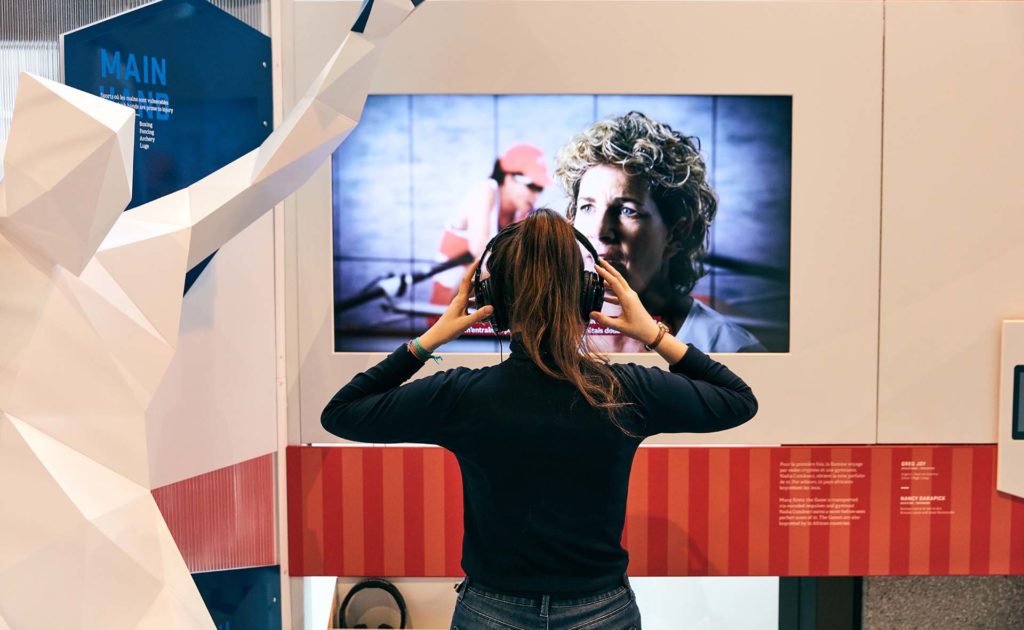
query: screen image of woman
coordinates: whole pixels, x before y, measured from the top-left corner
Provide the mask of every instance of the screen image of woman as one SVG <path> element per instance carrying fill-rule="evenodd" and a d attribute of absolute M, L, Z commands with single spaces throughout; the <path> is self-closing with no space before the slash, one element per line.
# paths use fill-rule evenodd
<path fill-rule="evenodd" d="M 334 352 L 382 352 L 402 338 L 424 332 L 445 312 L 468 265 L 479 259 L 487 241 L 544 206 L 569 219 L 597 252 L 626 276 L 654 317 L 668 326 L 671 335 L 706 352 L 789 352 L 790 329 L 791 152 L 792 98 L 784 96 L 586 95 L 383 95 L 368 99 L 365 120 L 334 156 L 332 172 L 334 315 Z M 480 322 L 448 347 L 453 352 L 502 352 L 510 334 Z M 596 351 L 611 353 L 648 352 L 642 345 L 593 321 L 587 330 Z M 593 270 L 592 255 L 583 251 L 586 268 Z M 613 316 L 619 307 L 609 303 L 604 312 Z"/>
<path fill-rule="evenodd" d="M 691 294 L 691 290 L 704 273 L 708 231 L 716 215 L 717 199 L 708 180 L 706 164 L 700 154 L 698 142 L 636 111 L 595 123 L 571 139 L 557 154 L 555 174 L 569 197 L 567 216 L 592 243 L 599 255 L 620 271 L 647 309 L 667 325 L 674 336 L 707 352 L 758 352 L 766 350 L 759 340 L 752 334 Z M 593 337 L 592 346 L 604 352 L 644 352 L 643 344 L 626 336 L 609 335 Z"/>

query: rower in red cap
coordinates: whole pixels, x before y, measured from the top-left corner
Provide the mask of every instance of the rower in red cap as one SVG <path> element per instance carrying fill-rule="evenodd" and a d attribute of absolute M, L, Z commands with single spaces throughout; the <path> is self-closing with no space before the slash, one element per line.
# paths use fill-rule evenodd
<path fill-rule="evenodd" d="M 533 210 L 540 194 L 551 182 L 544 153 L 537 147 L 528 143 L 518 143 L 509 147 L 495 162 L 492 174 L 488 179 L 470 189 L 464 197 L 457 215 L 445 226 L 436 260 L 441 262 L 455 258 L 469 251 L 475 260 L 481 255 L 487 242 L 504 227 L 522 219 Z M 456 267 L 435 276 L 430 300 L 432 304 L 445 305 L 450 303 L 465 272 L 465 267 Z"/>

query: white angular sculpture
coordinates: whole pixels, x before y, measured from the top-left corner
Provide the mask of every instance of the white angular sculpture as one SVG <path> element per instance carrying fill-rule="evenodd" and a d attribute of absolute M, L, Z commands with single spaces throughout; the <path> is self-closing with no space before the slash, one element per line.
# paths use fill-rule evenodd
<path fill-rule="evenodd" d="M 0 628 L 86 627 L 93 628 L 211 628 L 213 623 L 150 493 L 145 411 L 171 360 L 177 340 L 185 273 L 305 182 L 355 126 L 365 101 L 376 44 L 415 8 L 409 0 L 380 0 L 363 4 L 360 33 L 351 32 L 298 106 L 262 146 L 187 188 L 123 214 L 131 193 L 134 111 L 26 73 L 21 78 L 0 187 Z"/>
<path fill-rule="evenodd" d="M 15 104 L 19 117 L 18 126 L 12 125 L 4 157 L 5 208 L 0 212 L 0 228 L 27 255 L 56 262 L 77 275 L 81 271 L 130 199 L 131 183 L 119 175 L 127 168 L 130 173 L 133 155 L 132 111 L 107 101 L 100 101 L 75 89 L 28 75 L 20 82 Z M 62 204 L 70 200 L 102 211 L 70 212 Z M 109 132 L 117 129 L 123 130 L 115 135 Z"/>

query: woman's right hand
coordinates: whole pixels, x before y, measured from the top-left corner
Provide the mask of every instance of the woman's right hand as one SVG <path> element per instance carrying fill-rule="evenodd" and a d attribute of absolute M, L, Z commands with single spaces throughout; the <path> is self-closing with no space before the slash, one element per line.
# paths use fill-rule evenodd
<path fill-rule="evenodd" d="M 607 302 L 620 305 L 622 312 L 618 317 L 612 317 L 597 311 L 590 312 L 590 317 L 603 326 L 613 329 L 645 344 L 653 343 L 659 333 L 659 327 L 640 301 L 638 294 L 630 287 L 620 272 L 601 257 L 594 268 L 614 295 L 605 297 Z"/>

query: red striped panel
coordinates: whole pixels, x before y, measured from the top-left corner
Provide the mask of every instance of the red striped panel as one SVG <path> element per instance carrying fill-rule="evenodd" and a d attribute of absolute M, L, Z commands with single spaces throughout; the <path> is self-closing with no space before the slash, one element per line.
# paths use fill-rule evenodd
<path fill-rule="evenodd" d="M 298 463 L 302 480 L 301 493 L 295 493 L 292 497 L 302 497 L 302 502 L 297 504 L 302 515 L 302 522 L 321 522 L 325 505 L 330 505 L 331 498 L 321 496 L 323 485 L 321 476 L 322 472 L 322 463 L 316 453 Z M 326 570 L 323 563 L 326 558 L 318 556 L 317 552 L 324 547 L 324 536 L 330 536 L 330 531 L 324 532 L 322 528 L 318 528 L 304 539 L 304 545 L 301 550 L 305 555 L 304 561 L 309 563 L 305 570 L 317 572 Z"/>
<path fill-rule="evenodd" d="M 851 529 L 857 526 L 857 521 L 853 520 L 849 525 L 825 526 L 818 528 L 827 532 L 826 541 L 828 552 L 824 575 L 841 574 L 849 573 Z M 834 500 L 839 511 L 851 509 L 849 504 L 846 500 L 853 497 L 853 486 L 858 483 L 856 478 L 851 478 L 848 483 L 837 484 L 832 487 L 829 494 L 830 498 Z M 847 448 L 836 448 L 830 452 L 826 450 L 824 457 L 831 457 L 833 461 L 843 465 L 839 469 L 846 471 L 856 471 L 855 462 L 852 456 L 852 450 Z"/>
<path fill-rule="evenodd" d="M 914 453 L 913 448 L 900 448 L 893 452 L 892 472 L 894 483 L 892 502 L 892 522 L 891 569 L 893 575 L 910 575 L 911 559 L 912 553 L 911 548 L 915 540 L 913 526 L 915 519 L 910 515 L 902 512 L 903 496 L 916 494 L 922 491 L 920 482 L 907 482 L 903 475 L 902 462 L 912 460 Z"/>
<path fill-rule="evenodd" d="M 1012 502 L 1003 495 L 997 494 L 993 499 L 992 504 L 991 539 L 989 565 L 989 572 L 999 574 L 1005 574 L 1009 572 L 1010 562 L 1011 534 L 1010 530 L 1012 509 L 1011 508 Z M 993 477 L 995 471 L 993 466 Z"/>
<path fill-rule="evenodd" d="M 301 467 L 302 459 L 297 451 L 291 452 L 286 451 L 287 498 L 288 502 L 287 525 L 289 531 L 299 531 L 305 521 L 302 512 L 305 499 L 303 495 L 304 489 Z M 308 570 L 305 564 L 305 560 L 310 554 L 305 552 L 301 547 L 297 548 L 293 545 L 303 545 L 307 536 L 290 536 L 287 542 L 288 546 L 289 571 L 296 571 L 300 574 L 305 574 Z M 304 459 L 310 459 L 308 455 Z"/>
<path fill-rule="evenodd" d="M 630 575 L 783 575 L 1024 574 L 1024 501 L 995 493 L 995 446 L 709 448 L 645 446 L 636 453 L 631 474 L 623 541 L 631 555 Z M 291 575 L 326 575 L 459 576 L 463 517 L 461 476 L 455 456 L 440 448 L 289 447 L 288 473 Z M 913 497 L 935 497 L 915 504 Z"/>
<path fill-rule="evenodd" d="M 373 449 L 353 448 L 345 448 L 340 451 L 344 456 L 340 460 L 340 477 L 329 480 L 331 487 L 341 487 L 342 516 L 341 537 L 343 549 L 342 554 L 342 575 L 370 575 L 366 570 L 365 560 L 366 552 L 366 540 L 364 534 L 364 514 L 366 507 L 363 500 L 365 467 L 364 462 L 364 451 Z M 324 457 L 329 458 L 338 454 L 325 450 Z"/>
<path fill-rule="evenodd" d="M 892 497 L 893 493 L 892 469 L 894 456 L 892 448 L 877 448 L 871 450 L 871 464 L 868 472 L 870 483 L 869 531 L 867 551 L 869 559 L 867 575 L 890 575 L 891 524 L 893 509 Z"/>
<path fill-rule="evenodd" d="M 690 449 L 664 448 L 668 458 L 667 467 L 666 498 L 668 502 L 666 511 L 669 524 L 666 534 L 667 540 L 667 575 L 688 575 L 689 515 L 689 482 L 688 478 Z"/>
<path fill-rule="evenodd" d="M 644 449 L 649 459 L 648 474 L 649 487 L 646 519 L 648 523 L 648 533 L 647 574 L 652 575 L 667 575 L 668 543 L 668 457 L 669 449 L 663 448 Z"/>
<path fill-rule="evenodd" d="M 991 523 L 992 505 L 994 492 L 974 492 L 972 499 L 972 513 L 970 538 L 971 542 L 970 557 L 970 574 L 983 574 L 988 570 L 990 544 L 991 540 L 989 534 Z M 995 483 L 994 474 L 994 458 L 995 448 L 990 451 L 976 450 L 973 459 L 972 478 L 975 489 L 985 487 L 994 488 Z"/>
<path fill-rule="evenodd" d="M 772 473 L 772 452 L 776 449 L 762 448 L 750 449 L 750 471 L 748 479 L 749 517 L 747 527 L 748 575 L 770 575 L 769 536 L 777 529 L 774 525 L 770 497 L 778 485 Z M 742 523 L 738 522 L 737 532 L 742 531 Z M 742 483 L 742 478 L 736 477 L 736 483 Z"/>
<path fill-rule="evenodd" d="M 727 449 L 729 456 L 729 516 L 730 526 L 728 536 L 729 564 L 724 573 L 728 575 L 749 575 L 750 555 L 749 551 L 750 497 L 750 473 L 751 449 Z"/>
<path fill-rule="evenodd" d="M 927 575 L 930 567 L 931 532 L 931 524 L 933 520 L 945 520 L 945 516 L 924 513 L 914 513 L 910 518 L 910 527 L 912 542 L 908 564 L 910 573 L 916 575 Z M 935 496 L 931 466 L 926 466 L 924 477 L 914 482 L 914 490 L 917 496 Z M 923 448 L 916 448 L 911 451 L 914 462 L 925 462 L 933 465 L 935 460 L 929 461 L 931 449 Z M 945 503 L 933 500 L 934 509 L 941 509 Z"/>
<path fill-rule="evenodd" d="M 789 539 L 786 575 L 807 575 L 809 567 L 810 525 L 794 525 L 789 527 Z M 805 448 L 796 448 L 791 450 L 787 459 L 792 463 L 800 466 L 797 470 L 807 471 L 812 470 L 805 466 L 811 462 L 811 449 Z M 790 490 L 787 496 L 793 500 L 806 500 L 811 498 L 811 490 L 799 488 Z"/>
<path fill-rule="evenodd" d="M 769 547 L 769 566 L 768 575 L 788 575 L 789 533 L 787 529 L 780 526 L 782 516 L 780 505 L 783 498 L 789 499 L 789 492 L 780 489 L 779 477 L 784 455 L 782 449 L 771 449 L 768 473 L 769 493 L 770 526 L 767 532 Z"/>
<path fill-rule="evenodd" d="M 812 575 L 827 575 L 829 570 L 830 550 L 830 529 L 827 525 L 829 514 L 823 509 L 821 513 L 812 518 L 807 537 L 808 545 L 806 555 L 806 572 Z M 811 490 L 809 496 L 813 499 L 830 499 L 834 496 L 835 486 L 825 485 L 822 480 L 823 476 L 833 474 L 832 469 L 829 465 L 834 460 L 838 461 L 839 457 L 833 458 L 828 448 L 815 448 L 810 450 L 810 461 L 812 465 L 814 488 L 820 488 L 820 491 Z"/>
<path fill-rule="evenodd" d="M 867 575 L 869 563 L 868 554 L 863 551 L 868 549 L 870 533 L 870 516 L 869 511 L 871 496 L 871 462 L 872 450 L 864 448 L 848 449 L 851 461 L 856 464 L 857 476 L 845 496 L 856 498 L 856 502 L 851 504 L 851 509 L 859 512 L 851 524 L 848 537 L 842 550 L 833 554 L 833 558 L 830 562 L 830 572 L 834 571 L 838 575 Z M 836 553 L 845 555 L 845 567 L 842 558 L 837 558 Z"/>
<path fill-rule="evenodd" d="M 974 448 L 968 447 L 957 447 L 952 449 L 951 508 L 953 512 L 950 519 L 949 575 L 965 575 L 970 573 L 971 542 L 972 500 L 973 487 L 972 479 Z"/>
<path fill-rule="evenodd" d="M 463 510 L 461 476 L 457 461 L 450 455 L 444 458 L 444 505 L 445 527 L 445 575 L 460 575 Z"/>
<path fill-rule="evenodd" d="M 274 454 L 267 455 L 155 489 L 152 494 L 190 571 L 198 572 L 277 564 L 275 521 Z"/>
<path fill-rule="evenodd" d="M 711 492 L 709 472 L 709 449 L 696 449 L 690 452 L 689 483 L 690 511 L 689 523 L 688 564 L 687 575 L 708 575 L 709 560 L 708 556 L 709 498 Z M 632 573 L 637 576 L 643 573 Z"/>
<path fill-rule="evenodd" d="M 445 551 L 445 515 L 443 507 L 445 503 L 444 468 L 444 459 L 453 456 L 438 448 L 424 450 L 424 473 L 423 480 L 425 521 L 424 526 L 424 576 L 446 576 Z"/>
<path fill-rule="evenodd" d="M 729 571 L 730 493 L 730 454 L 733 449 L 721 448 L 709 449 L 708 458 L 708 475 L 715 480 L 716 491 L 708 494 L 708 528 L 707 537 L 708 575 L 727 575 Z"/>
<path fill-rule="evenodd" d="M 384 575 L 384 567 L 383 506 L 384 502 L 383 487 L 383 454 L 385 449 L 377 448 L 365 449 L 363 465 L 363 505 L 364 559 L 365 565 L 363 571 L 373 575 Z"/>
<path fill-rule="evenodd" d="M 404 466 L 403 470 L 406 480 L 403 486 L 404 529 L 405 575 L 425 575 L 425 548 L 424 489 L 422 481 L 424 477 L 424 449 L 400 449 L 404 456 Z"/>
<path fill-rule="evenodd" d="M 939 474 L 934 479 L 932 485 L 932 491 L 935 495 L 946 497 L 941 503 L 947 513 L 932 519 L 931 526 L 931 540 L 928 555 L 930 562 L 927 574 L 949 575 L 951 518 L 953 513 L 951 498 L 952 488 L 952 474 Z M 953 448 L 934 449 L 933 455 L 936 471 L 952 471 L 952 464 Z"/>
<path fill-rule="evenodd" d="M 401 575 L 405 573 L 405 558 L 404 461 L 402 449 L 384 449 L 382 461 L 382 492 L 383 496 L 382 517 L 383 569 L 381 575 Z"/>
<path fill-rule="evenodd" d="M 344 521 L 342 507 L 345 503 L 345 498 L 340 496 L 343 473 L 341 459 L 327 457 L 328 451 L 322 451 L 319 459 L 322 473 L 320 477 L 319 487 L 314 496 L 323 496 L 323 505 L 317 508 L 317 512 L 307 511 L 311 518 L 316 518 L 318 514 L 323 520 L 324 526 L 317 539 L 308 542 L 302 548 L 307 551 L 312 543 L 313 547 L 321 545 L 324 551 L 321 558 L 315 558 L 312 566 L 324 566 L 323 572 L 337 572 L 341 574 L 344 570 L 343 559 Z M 310 457 L 314 463 L 318 459 Z"/>
<path fill-rule="evenodd" d="M 648 475 L 648 468 L 649 459 L 645 452 L 643 456 L 634 457 L 628 488 L 628 494 L 626 520 L 628 529 L 624 534 L 624 546 L 631 550 L 631 565 L 637 571 L 636 575 L 646 575 L 648 570 L 647 556 L 648 542 L 648 524 L 647 511 L 649 490 Z"/>

